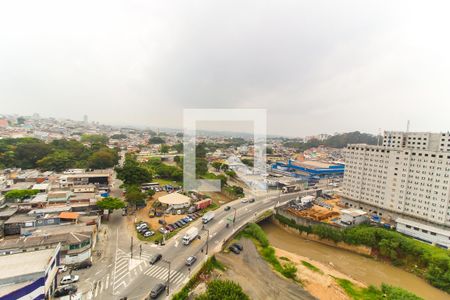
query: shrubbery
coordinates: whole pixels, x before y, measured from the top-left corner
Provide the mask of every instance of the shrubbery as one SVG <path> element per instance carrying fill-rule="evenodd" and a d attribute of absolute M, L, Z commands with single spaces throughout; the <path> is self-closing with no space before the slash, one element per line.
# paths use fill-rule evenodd
<path fill-rule="evenodd" d="M 434 286 L 445 291 L 450 293 L 450 251 L 423 243 L 414 239 L 405 236 L 397 232 L 378 227 L 374 227 L 363 225 L 347 228 L 343 230 L 324 225 L 320 225 L 306 226 L 298 225 L 292 220 L 278 214 L 274 217 L 279 221 L 302 232 L 313 233 L 324 239 L 328 239 L 337 242 L 343 242 L 354 245 L 363 245 L 371 247 L 384 258 L 388 258 L 394 265 L 401 266 L 408 270 L 412 270 L 417 274 L 425 278 Z"/>
<path fill-rule="evenodd" d="M 254 239 L 258 242 L 260 246 L 258 250 L 263 258 L 265 260 L 271 264 L 276 271 L 280 273 L 287 278 L 296 279 L 296 274 L 297 270 L 296 266 L 289 262 L 282 265 L 276 256 L 274 248 L 270 246 L 269 242 L 265 233 L 260 226 L 254 223 L 250 223 L 242 232 L 243 235 L 250 237 Z"/>

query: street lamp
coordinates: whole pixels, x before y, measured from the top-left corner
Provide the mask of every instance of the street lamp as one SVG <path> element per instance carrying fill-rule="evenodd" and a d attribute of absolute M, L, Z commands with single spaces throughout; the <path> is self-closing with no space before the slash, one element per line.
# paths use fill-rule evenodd
<path fill-rule="evenodd" d="M 170 286 L 170 276 L 171 266 L 171 262 L 164 259 L 161 260 L 161 261 L 168 264 L 168 271 L 167 284 L 166 295 L 169 296 L 170 290 L 169 292 Z"/>
<path fill-rule="evenodd" d="M 207 233 L 206 248 L 206 255 L 208 255 L 209 243 L 209 229 L 206 229 L 204 225 L 203 225 L 201 229 L 202 231 L 206 231 Z"/>

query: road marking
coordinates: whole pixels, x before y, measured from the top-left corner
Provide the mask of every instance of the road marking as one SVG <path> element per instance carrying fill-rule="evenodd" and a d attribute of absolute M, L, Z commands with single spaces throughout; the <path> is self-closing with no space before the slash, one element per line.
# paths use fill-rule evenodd
<path fill-rule="evenodd" d="M 223 223 L 224 220 L 222 219 L 217 223 L 219 224 Z"/>
<path fill-rule="evenodd" d="M 95 287 L 94 299 L 96 297 L 97 297 L 99 289 L 97 288 L 99 287 Z"/>
<path fill-rule="evenodd" d="M 109 285 L 109 279 L 110 275 L 108 274 L 106 278 L 105 289 L 105 290 L 108 289 Z"/>

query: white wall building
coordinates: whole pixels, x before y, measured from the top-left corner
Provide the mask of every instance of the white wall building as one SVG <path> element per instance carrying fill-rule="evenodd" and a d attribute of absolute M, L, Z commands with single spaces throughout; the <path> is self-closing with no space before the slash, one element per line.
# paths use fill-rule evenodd
<path fill-rule="evenodd" d="M 450 248 L 450 231 L 439 228 L 433 226 L 429 226 L 421 223 L 401 218 L 397 218 L 396 221 L 397 222 L 396 229 L 399 232 L 413 237 L 419 240 L 446 248 Z"/>
<path fill-rule="evenodd" d="M 349 145 L 345 151 L 346 163 L 342 192 L 342 200 L 346 205 L 359 208 L 390 217 L 394 220 L 401 216 L 431 224 L 450 227 L 450 133 L 425 133 L 385 132 L 382 146 L 372 146 L 364 144 L 357 144 Z"/>

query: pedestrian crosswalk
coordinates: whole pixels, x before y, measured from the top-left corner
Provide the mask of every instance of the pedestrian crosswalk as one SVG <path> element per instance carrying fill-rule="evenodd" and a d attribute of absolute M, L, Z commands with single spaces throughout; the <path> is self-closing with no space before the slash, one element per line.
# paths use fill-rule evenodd
<path fill-rule="evenodd" d="M 119 293 L 121 289 L 127 287 L 132 280 L 137 276 L 144 271 L 145 263 L 143 260 L 131 256 L 130 253 L 127 253 L 117 248 L 116 252 L 116 256 L 113 274 L 112 285 L 114 295 Z"/>
<path fill-rule="evenodd" d="M 167 280 L 168 278 L 169 272 L 168 268 L 165 267 L 160 265 L 151 265 L 144 273 L 144 274 L 150 277 L 155 278 L 161 280 Z M 178 284 L 182 282 L 185 278 L 185 275 L 182 273 L 177 271 L 171 270 L 170 273 L 170 282 L 174 284 Z"/>

